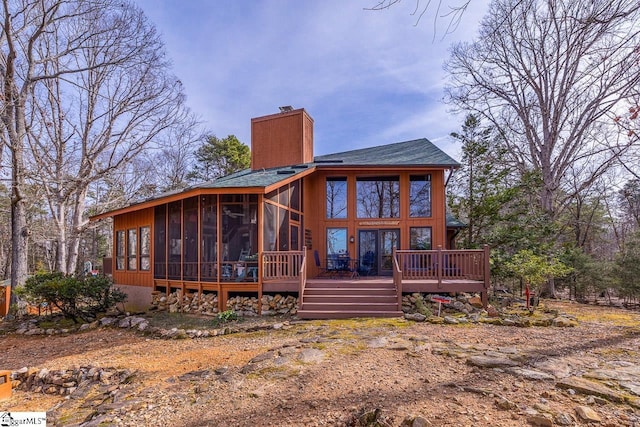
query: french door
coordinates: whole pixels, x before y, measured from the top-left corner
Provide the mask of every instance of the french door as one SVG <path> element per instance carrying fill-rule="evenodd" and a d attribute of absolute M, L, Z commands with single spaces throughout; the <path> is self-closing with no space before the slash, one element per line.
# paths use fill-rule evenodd
<path fill-rule="evenodd" d="M 359 273 L 362 275 L 392 275 L 393 271 L 393 247 L 399 248 L 400 229 L 369 229 L 358 231 L 358 249 Z"/>

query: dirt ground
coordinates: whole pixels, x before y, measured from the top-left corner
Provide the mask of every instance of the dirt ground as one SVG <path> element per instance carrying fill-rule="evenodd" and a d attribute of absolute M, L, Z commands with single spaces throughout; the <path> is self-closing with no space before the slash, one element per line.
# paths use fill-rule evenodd
<path fill-rule="evenodd" d="M 578 327 L 522 327 L 481 324 L 440 325 L 395 319 L 364 319 L 317 321 L 285 321 L 273 318 L 271 329 L 199 339 L 170 340 L 151 337 L 126 329 L 102 328 L 66 335 L 43 336 L 1 335 L 0 369 L 17 370 L 24 367 L 68 369 L 79 366 L 113 367 L 135 371 L 132 381 L 112 391 L 110 399 L 97 399 L 88 393 L 70 397 L 15 390 L 11 399 L 0 403 L 0 411 L 48 411 L 49 425 L 285 426 L 353 426 L 362 425 L 401 426 L 477 426 L 572 425 L 640 426 L 640 402 L 636 394 L 640 389 L 640 378 L 632 375 L 617 382 L 598 377 L 603 384 L 630 398 L 620 403 L 561 385 L 561 379 L 621 368 L 634 372 L 640 363 L 640 314 L 634 311 L 554 301 L 545 305 L 578 318 Z M 501 360 L 508 356 L 520 369 L 549 374 L 540 378 L 504 367 L 474 363 L 489 358 Z M 585 406 L 593 412 L 591 421 L 580 414 Z"/>

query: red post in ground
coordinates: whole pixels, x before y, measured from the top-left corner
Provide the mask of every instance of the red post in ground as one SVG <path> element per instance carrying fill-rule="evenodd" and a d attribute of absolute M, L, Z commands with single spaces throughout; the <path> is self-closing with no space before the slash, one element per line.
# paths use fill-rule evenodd
<path fill-rule="evenodd" d="M 5 286 L 0 286 L 0 317 L 6 317 L 9 312 L 11 296 L 11 288 L 10 284 Z"/>
<path fill-rule="evenodd" d="M 11 371 L 6 370 L 2 370 L 0 373 L 0 400 L 5 400 L 11 398 L 12 392 L 12 387 L 10 375 L 11 375 Z"/>

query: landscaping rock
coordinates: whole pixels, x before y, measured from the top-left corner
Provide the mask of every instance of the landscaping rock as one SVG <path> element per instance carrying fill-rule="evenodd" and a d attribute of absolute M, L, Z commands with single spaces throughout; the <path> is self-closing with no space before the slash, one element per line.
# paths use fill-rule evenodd
<path fill-rule="evenodd" d="M 602 420 L 600 416 L 591 408 L 587 406 L 579 406 L 574 409 L 577 415 L 580 420 L 590 423 L 600 423 Z"/>
<path fill-rule="evenodd" d="M 557 387 L 565 389 L 571 389 L 583 394 L 598 396 L 613 402 L 623 402 L 624 400 L 623 396 L 617 392 L 601 384 L 579 377 L 574 376 L 560 380 L 556 384 Z"/>
<path fill-rule="evenodd" d="M 476 366 L 486 368 L 500 368 L 518 366 L 519 363 L 506 357 L 494 357 L 482 355 L 475 355 L 467 358 L 467 364 L 472 366 Z"/>

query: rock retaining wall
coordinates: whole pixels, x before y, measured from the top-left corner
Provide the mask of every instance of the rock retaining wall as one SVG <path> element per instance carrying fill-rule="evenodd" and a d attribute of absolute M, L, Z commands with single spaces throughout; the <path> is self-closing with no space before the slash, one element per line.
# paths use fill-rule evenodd
<path fill-rule="evenodd" d="M 121 384 L 127 382 L 133 374 L 128 370 L 120 370 L 113 368 L 102 368 L 86 366 L 67 370 L 49 370 L 45 368 L 41 369 L 25 367 L 19 370 L 12 372 L 12 388 L 27 391 L 38 393 L 65 395 L 70 395 L 80 388 L 86 387 L 95 384 L 107 385 L 108 386 Z"/>
<path fill-rule="evenodd" d="M 444 298 L 438 295 L 418 293 L 411 293 L 413 294 L 404 295 L 402 301 L 402 311 L 405 313 L 420 313 L 424 314 L 425 309 L 430 311 L 434 314 L 438 313 L 438 302 L 434 301 L 433 298 Z M 478 312 L 482 310 L 482 302 L 478 295 L 461 294 L 455 297 L 447 297 L 448 303 L 442 304 L 441 310 L 447 309 L 452 311 L 464 313 L 466 315 Z"/>
<path fill-rule="evenodd" d="M 217 293 L 185 293 L 182 297 L 180 291 L 173 292 L 168 295 L 155 290 L 152 294 L 151 310 L 163 311 L 199 314 L 214 316 L 218 314 L 218 298 Z M 297 312 L 297 296 L 276 294 L 275 295 L 263 294 L 261 302 L 262 315 L 268 316 L 277 315 L 295 315 Z M 232 310 L 242 317 L 252 317 L 258 315 L 259 302 L 257 297 L 238 296 L 230 297 L 227 301 L 226 306 L 228 310 Z"/>

